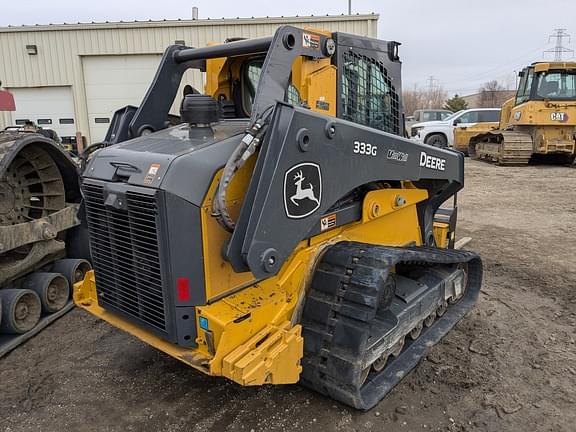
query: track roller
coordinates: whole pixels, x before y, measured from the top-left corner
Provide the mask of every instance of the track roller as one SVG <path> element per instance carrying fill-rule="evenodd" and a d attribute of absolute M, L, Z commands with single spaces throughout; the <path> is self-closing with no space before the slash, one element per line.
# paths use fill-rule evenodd
<path fill-rule="evenodd" d="M 61 273 L 68 281 L 71 287 L 77 282 L 79 282 L 83 280 L 87 272 L 92 268 L 90 263 L 83 259 L 63 259 L 55 262 L 52 267 L 52 272 L 57 273 Z"/>
<path fill-rule="evenodd" d="M 437 317 L 440 318 L 445 314 L 448 308 L 448 304 L 446 301 L 442 301 L 439 307 L 437 308 L 436 313 Z"/>
<path fill-rule="evenodd" d="M 33 329 L 40 319 L 42 307 L 40 298 L 36 292 L 26 289 L 2 289 L 0 293 L 2 300 L 2 321 L 0 324 L 0 333 L 23 334 Z"/>
<path fill-rule="evenodd" d="M 390 355 L 389 353 L 385 353 L 375 361 L 372 365 L 372 366 L 376 372 L 379 372 L 383 370 L 387 363 Z"/>
<path fill-rule="evenodd" d="M 423 322 L 422 320 L 419 324 L 410 331 L 409 335 L 412 340 L 417 340 L 420 335 L 422 331 L 423 327 Z"/>
<path fill-rule="evenodd" d="M 402 337 L 393 347 L 391 354 L 395 357 L 398 357 L 402 351 L 403 347 L 404 347 L 405 341 L 404 337 Z"/>
<path fill-rule="evenodd" d="M 425 318 L 424 322 L 424 326 L 427 328 L 431 327 L 436 317 L 436 313 L 434 310 L 429 316 Z"/>
<path fill-rule="evenodd" d="M 24 282 L 23 287 L 35 291 L 39 296 L 42 304 L 42 308 L 45 313 L 53 313 L 62 309 L 68 302 L 70 295 L 70 286 L 68 281 L 61 273 L 47 273 L 40 272 L 31 274 Z"/>

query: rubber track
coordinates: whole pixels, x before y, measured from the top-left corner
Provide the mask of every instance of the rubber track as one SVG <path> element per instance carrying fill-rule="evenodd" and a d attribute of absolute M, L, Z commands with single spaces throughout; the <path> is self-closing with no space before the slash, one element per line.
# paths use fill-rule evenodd
<path fill-rule="evenodd" d="M 348 242 L 344 242 L 331 247 L 325 254 L 316 270 L 303 312 L 302 320 L 304 343 L 303 371 L 301 377 L 302 384 L 343 403 L 362 410 L 368 410 L 377 403 L 423 358 L 430 347 L 435 344 L 474 306 L 479 294 L 482 277 L 482 262 L 476 253 L 423 247 L 403 248 L 386 247 Z M 371 326 L 378 310 L 381 294 L 391 269 L 398 263 L 447 264 L 468 263 L 468 285 L 464 296 L 455 304 L 429 328 L 424 330 L 418 339 L 407 344 L 399 356 L 390 360 L 381 372 L 372 372 L 362 387 L 355 383 L 361 382 L 362 371 L 366 368 L 364 358 Z"/>

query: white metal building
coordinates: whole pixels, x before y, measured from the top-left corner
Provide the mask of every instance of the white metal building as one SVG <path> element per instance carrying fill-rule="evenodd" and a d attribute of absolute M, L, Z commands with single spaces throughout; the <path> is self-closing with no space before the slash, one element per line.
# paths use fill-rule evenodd
<path fill-rule="evenodd" d="M 199 47 L 211 42 L 221 42 L 230 37 L 245 37 L 249 38 L 272 35 L 278 26 L 286 24 L 359 34 L 376 38 L 378 14 L 360 15 L 218 19 L 43 25 L 0 28 L 0 79 L 2 86 L 14 94 L 17 112 L 0 114 L 0 127 L 21 123 L 28 118 L 42 126 L 55 129 L 60 136 L 74 136 L 78 130 L 86 137 L 88 143 L 100 141 L 105 135 L 114 111 L 126 105 L 138 105 L 153 77 L 165 47 L 176 43 Z M 189 72 L 185 79 L 197 88 L 203 87 L 201 73 Z"/>

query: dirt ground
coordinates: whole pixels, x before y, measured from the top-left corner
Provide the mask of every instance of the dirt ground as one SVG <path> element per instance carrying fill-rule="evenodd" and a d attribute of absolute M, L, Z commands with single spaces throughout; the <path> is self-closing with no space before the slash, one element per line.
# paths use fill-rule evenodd
<path fill-rule="evenodd" d="M 575 431 L 576 425 L 576 169 L 545 166 L 518 168 L 504 168 L 467 160 L 466 189 L 460 196 L 460 235 L 474 238 L 468 247 L 481 253 L 485 263 L 485 280 L 479 304 L 374 410 L 363 414 L 297 386 L 243 388 L 225 380 L 207 377 L 79 310 L 75 310 L 0 361 L 0 430 L 9 431 L 317 431 Z"/>

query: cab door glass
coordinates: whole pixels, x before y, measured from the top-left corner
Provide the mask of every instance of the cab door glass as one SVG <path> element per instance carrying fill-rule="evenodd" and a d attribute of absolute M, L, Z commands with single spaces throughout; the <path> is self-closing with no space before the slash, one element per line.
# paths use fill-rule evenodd
<path fill-rule="evenodd" d="M 243 101 L 243 107 L 246 114 L 250 116 L 255 97 L 263 66 L 264 60 L 262 57 L 257 59 L 249 60 L 244 66 L 244 76 L 242 89 Z M 298 106 L 302 103 L 300 95 L 296 87 L 290 82 L 287 88 L 284 101 L 290 104 Z"/>
<path fill-rule="evenodd" d="M 529 69 L 522 78 L 519 85 L 516 101 L 516 105 L 527 101 L 530 97 L 534 73 L 533 69 Z"/>

